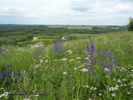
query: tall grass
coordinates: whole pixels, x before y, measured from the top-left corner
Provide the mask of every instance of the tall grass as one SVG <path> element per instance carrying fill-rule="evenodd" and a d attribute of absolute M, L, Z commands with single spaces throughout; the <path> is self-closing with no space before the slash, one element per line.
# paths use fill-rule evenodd
<path fill-rule="evenodd" d="M 64 43 L 58 42 L 58 43 L 51 45 L 45 48 L 42 47 L 34 49 L 29 50 L 21 48 L 16 47 L 6 48 L 7 50 L 6 54 L 0 57 L 0 62 L 1 70 L 7 72 L 11 70 L 12 72 L 9 77 L 6 73 L 0 80 L 1 84 L 0 85 L 0 89 L 1 99 L 3 100 L 7 99 L 12 100 L 23 100 L 27 98 L 34 100 L 112 100 L 133 100 L 133 90 L 132 92 L 133 86 L 133 73 L 132 75 L 133 69 L 133 42 L 132 37 L 133 39 L 133 33 L 127 32 L 119 32 L 115 33 L 104 34 L 96 36 L 86 39 L 81 39 L 72 41 L 68 41 Z M 22 95 L 8 94 L 12 90 L 17 92 L 21 91 L 27 93 L 26 95 Z M 20 79 L 20 81 L 16 80 L 16 77 Z M 0 75 L 4 75 L 1 71 Z"/>

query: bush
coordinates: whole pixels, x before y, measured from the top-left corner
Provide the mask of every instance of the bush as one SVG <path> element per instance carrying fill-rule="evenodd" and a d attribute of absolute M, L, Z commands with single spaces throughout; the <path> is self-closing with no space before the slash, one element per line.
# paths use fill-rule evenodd
<path fill-rule="evenodd" d="M 131 17 L 130 16 L 129 21 L 130 21 L 128 26 L 128 30 L 131 31 L 133 31 L 133 18 Z"/>
<path fill-rule="evenodd" d="M 2 41 L 0 39 L 0 48 L 2 45 Z"/>

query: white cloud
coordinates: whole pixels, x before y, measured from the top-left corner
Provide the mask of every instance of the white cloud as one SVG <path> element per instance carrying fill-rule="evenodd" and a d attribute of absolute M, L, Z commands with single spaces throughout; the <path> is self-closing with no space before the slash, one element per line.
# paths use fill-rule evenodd
<path fill-rule="evenodd" d="M 113 0 L 109 1 L 105 0 L 95 0 L 91 1 L 87 0 L 44 0 L 5 0 L 1 0 L 0 3 L 1 4 L 0 9 L 0 20 L 3 20 L 5 16 L 6 17 L 10 20 L 11 19 L 17 20 L 18 25 L 19 24 L 23 23 L 23 24 L 28 22 L 29 23 L 52 24 L 87 24 L 88 21 L 90 25 L 91 24 L 103 24 L 102 22 L 104 21 L 104 24 L 107 24 L 109 25 L 114 23 L 115 25 L 117 19 L 118 21 L 117 24 L 120 25 L 124 24 L 123 25 L 127 24 L 127 20 L 128 18 L 133 16 L 132 12 L 133 10 L 133 1 L 129 0 L 126 3 L 126 0 L 123 4 L 122 0 Z M 124 20 L 123 21 L 123 23 L 118 20 L 120 19 Z M 96 20 L 97 22 L 97 23 L 95 22 Z M 97 21 L 100 20 L 102 21 Z"/>

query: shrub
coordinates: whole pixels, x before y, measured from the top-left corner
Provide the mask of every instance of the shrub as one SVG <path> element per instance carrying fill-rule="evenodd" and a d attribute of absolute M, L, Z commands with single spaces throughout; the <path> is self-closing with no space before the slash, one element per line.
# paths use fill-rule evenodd
<path fill-rule="evenodd" d="M 131 18 L 133 17 L 129 18 L 129 22 L 128 29 L 129 31 L 133 31 L 133 18 Z"/>

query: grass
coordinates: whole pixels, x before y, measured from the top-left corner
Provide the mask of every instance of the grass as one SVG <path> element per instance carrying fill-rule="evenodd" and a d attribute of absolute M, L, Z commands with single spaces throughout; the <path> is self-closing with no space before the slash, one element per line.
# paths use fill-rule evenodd
<path fill-rule="evenodd" d="M 95 36 L 99 34 L 69 34 L 69 36 L 75 36 L 81 38 L 87 38 L 89 36 Z M 67 37 L 67 34 L 66 35 Z"/>
<path fill-rule="evenodd" d="M 83 39 L 68 41 L 63 44 L 59 42 L 57 45 L 53 44 L 48 46 L 49 47 L 34 49 L 27 49 L 16 47 L 2 47 L 7 50 L 6 54 L 0 57 L 0 61 L 1 71 L 9 69 L 13 71 L 11 78 L 6 76 L 2 79 L 0 81 L 1 82 L 0 87 L 1 100 L 9 99 L 10 100 L 24 100 L 28 98 L 32 100 L 132 100 L 133 98 L 133 73 L 132 75 L 133 69 L 133 39 L 132 41 L 133 36 L 133 32 L 122 32 L 103 34 L 91 37 L 92 43 L 92 52 L 95 47 L 95 54 L 86 51 L 89 46 L 90 42 L 91 43 L 89 39 Z M 27 95 L 15 95 L 11 94 L 7 96 L 1 95 L 11 90 L 18 92 L 19 91 L 24 92 L 28 91 L 30 93 Z M 105 49 L 108 53 L 110 48 L 113 54 L 113 60 L 109 60 L 111 59 L 105 53 Z M 15 81 L 15 77 L 19 76 L 21 80 L 22 72 L 24 72 L 24 79 L 21 81 Z M 39 94 L 37 91 L 43 92 L 43 95 Z M 102 64 L 100 60 L 104 60 L 105 64 L 102 62 Z M 16 72 L 21 72 L 18 76 Z M 98 53 L 102 52 L 101 57 Z M 98 46 L 100 51 L 96 50 Z M 11 64 L 7 68 L 7 64 Z M 107 64 L 106 68 L 102 68 Z M 62 49 L 64 54 L 61 53 Z M 110 65 L 108 64 L 112 64 L 112 68 Z M 98 62 L 96 61 L 98 58 Z M 91 55 L 93 56 L 88 56 Z M 95 62 L 97 63 L 92 63 Z"/>

